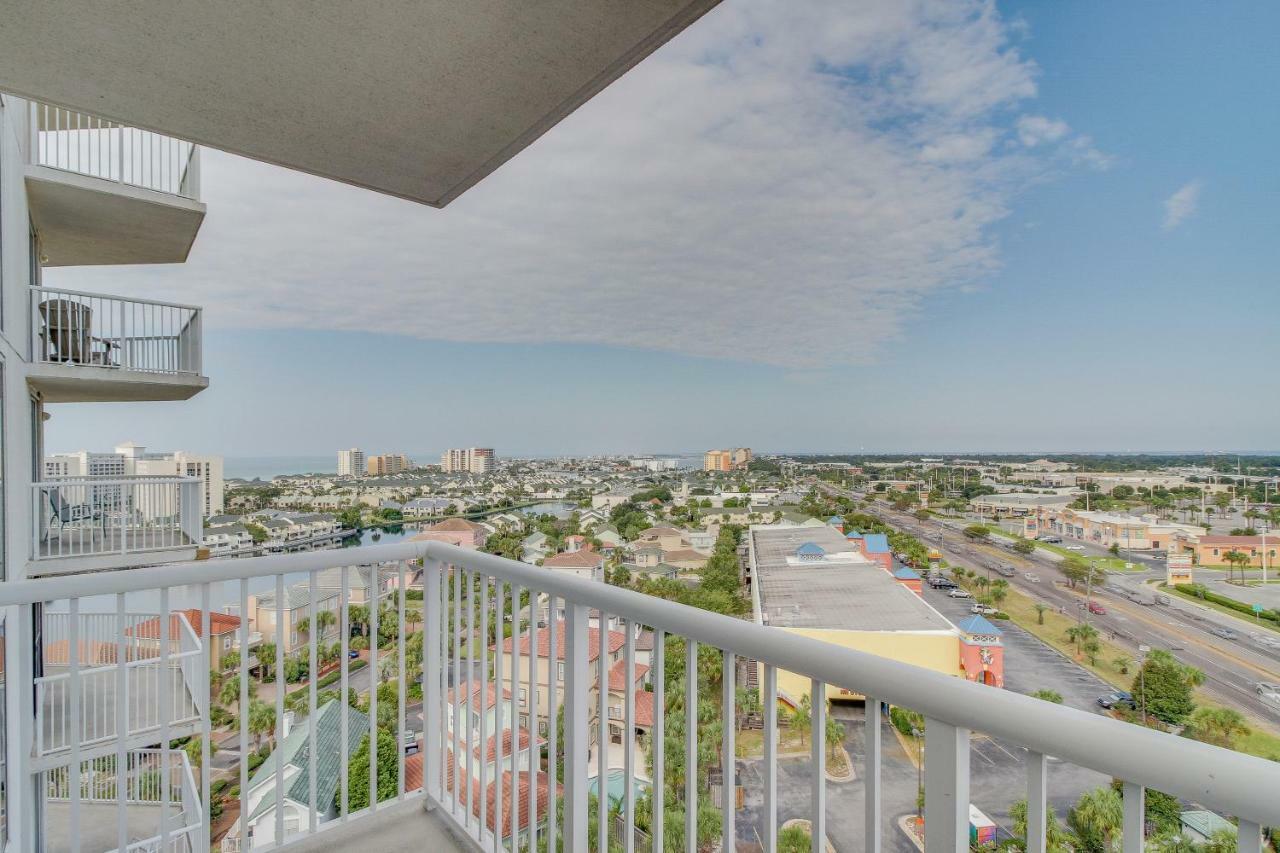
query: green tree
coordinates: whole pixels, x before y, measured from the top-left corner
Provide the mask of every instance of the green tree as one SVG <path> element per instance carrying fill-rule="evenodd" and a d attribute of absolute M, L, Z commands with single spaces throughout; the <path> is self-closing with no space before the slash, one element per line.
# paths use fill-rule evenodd
<path fill-rule="evenodd" d="M 1123 806 L 1120 794 L 1109 786 L 1087 791 L 1068 812 L 1067 822 L 1073 833 L 1077 842 L 1072 849 L 1089 853 L 1110 853 L 1123 824 Z"/>
<path fill-rule="evenodd" d="M 1013 550 L 1017 553 L 1024 555 L 1028 555 L 1034 552 L 1036 547 L 1032 540 L 1025 538 L 1018 538 L 1013 545 Z"/>
<path fill-rule="evenodd" d="M 978 541 L 984 541 L 988 539 L 990 535 L 990 530 L 985 525 L 975 524 L 964 527 L 963 534 L 969 538 Z"/>
<path fill-rule="evenodd" d="M 1046 853 L 1071 853 L 1071 834 L 1062 826 L 1053 810 L 1049 808 L 1046 815 L 1047 819 L 1046 832 Z M 1012 822 L 1014 836 L 1025 841 L 1027 837 L 1027 801 L 1023 799 L 1014 802 L 1010 809 L 1010 815 Z"/>
<path fill-rule="evenodd" d="M 248 730 L 254 737 L 255 747 L 260 746 L 263 736 L 273 739 L 276 728 L 276 718 L 275 709 L 265 702 L 257 699 L 251 699 L 248 711 Z"/>
<path fill-rule="evenodd" d="M 1186 731 L 1192 738 L 1226 748 L 1232 748 L 1237 738 L 1247 736 L 1251 731 L 1244 716 L 1237 710 L 1224 707 L 1200 707 L 1195 710 L 1190 717 Z"/>
<path fill-rule="evenodd" d="M 1120 655 L 1113 659 L 1112 663 L 1119 673 L 1123 675 L 1127 675 L 1132 664 L 1132 659 L 1125 655 Z"/>
<path fill-rule="evenodd" d="M 274 664 L 276 657 L 276 644 L 268 640 L 264 640 L 259 644 L 256 656 L 259 662 L 259 680 L 266 681 L 270 673 L 270 667 Z"/>
<path fill-rule="evenodd" d="M 378 727 L 377 732 L 377 795 L 380 802 L 396 798 L 398 790 L 399 758 L 396 739 L 388 729 Z M 369 736 L 365 734 L 358 749 L 350 758 L 348 768 L 348 807 L 353 813 L 369 806 L 370 755 Z M 341 808 L 341 791 L 335 793 L 335 808 Z"/>
<path fill-rule="evenodd" d="M 222 686 L 218 696 L 218 701 L 225 706 L 238 706 L 241 685 L 239 679 L 228 679 Z"/>
<path fill-rule="evenodd" d="M 1043 625 L 1044 623 L 1044 614 L 1049 609 L 1048 605 L 1038 601 L 1034 606 L 1037 613 L 1037 620 L 1038 624 Z"/>
<path fill-rule="evenodd" d="M 778 835 L 776 849 L 778 853 L 810 853 L 812 846 L 811 833 L 800 826 L 792 826 L 781 830 Z"/>
<path fill-rule="evenodd" d="M 1147 713 L 1170 725 L 1181 725 L 1195 709 L 1193 694 L 1194 688 L 1203 682 L 1203 673 L 1176 660 L 1172 654 L 1164 650 L 1153 650 L 1147 656 L 1130 689 L 1139 708 L 1145 707 Z"/>
<path fill-rule="evenodd" d="M 1250 556 L 1240 551 L 1232 549 L 1221 556 L 1229 564 L 1228 579 L 1228 583 L 1234 583 L 1234 570 L 1238 568 L 1241 574 L 1240 584 L 1244 584 L 1245 570 L 1249 565 L 1251 561 Z"/>
<path fill-rule="evenodd" d="M 197 771 L 201 768 L 202 762 L 202 739 L 199 735 L 191 738 L 183 748 L 193 769 Z M 217 743 L 211 740 L 209 745 L 211 758 L 216 755 L 218 750 Z"/>
<path fill-rule="evenodd" d="M 1081 656 L 1084 645 L 1095 640 L 1098 636 L 1097 630 L 1092 626 L 1086 623 L 1078 623 L 1068 628 L 1065 633 L 1066 639 L 1075 645 L 1077 659 Z"/>

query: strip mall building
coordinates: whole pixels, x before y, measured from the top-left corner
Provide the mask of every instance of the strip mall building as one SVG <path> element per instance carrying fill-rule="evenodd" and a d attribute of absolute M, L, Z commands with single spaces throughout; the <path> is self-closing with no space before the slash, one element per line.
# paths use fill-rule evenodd
<path fill-rule="evenodd" d="M 1003 649 L 1000 629 L 978 615 L 955 625 L 923 599 L 918 575 L 897 565 L 884 566 L 873 554 L 863 554 L 864 541 L 848 538 L 838 526 L 757 526 L 750 528 L 748 544 L 754 619 L 756 623 L 997 687 L 1003 686 Z M 778 673 L 779 699 L 795 707 L 810 690 L 809 677 L 782 671 Z M 862 699 L 857 693 L 828 686 L 829 699 Z"/>

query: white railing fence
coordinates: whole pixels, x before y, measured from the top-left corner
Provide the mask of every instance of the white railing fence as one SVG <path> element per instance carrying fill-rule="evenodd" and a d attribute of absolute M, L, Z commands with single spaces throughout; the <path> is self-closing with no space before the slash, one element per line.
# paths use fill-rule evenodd
<path fill-rule="evenodd" d="M 43 675 L 34 678 L 36 717 L 34 754 L 41 758 L 66 754 L 74 744 L 91 753 L 123 736 L 134 740 L 158 732 L 165 723 L 172 727 L 191 726 L 203 717 L 203 678 L 207 677 L 205 649 L 182 613 L 171 614 L 165 653 L 161 650 L 159 617 L 155 614 L 126 613 L 123 626 L 115 613 L 80 613 L 73 628 L 69 612 L 47 612 L 42 621 Z M 78 680 L 79 708 L 73 713 L 73 680 Z M 117 662 L 124 660 L 125 678 L 120 680 Z M 166 701 L 161 704 L 162 682 L 168 684 Z"/>
<path fill-rule="evenodd" d="M 200 374 L 202 367 L 202 309 L 197 306 L 46 287 L 31 287 L 31 293 L 32 360 L 37 363 L 69 364 L 165 374 Z"/>
<path fill-rule="evenodd" d="M 88 114 L 33 101 L 29 105 L 29 157 L 33 164 L 195 200 L 199 200 L 199 147 L 189 142 Z"/>
<path fill-rule="evenodd" d="M 152 551 L 199 545 L 201 538 L 203 504 L 200 479 L 192 477 L 137 476 L 133 477 L 75 477 L 51 478 L 31 485 L 32 559 L 40 560 Z"/>
<path fill-rule="evenodd" d="M 1123 844 L 1126 853 L 1142 850 L 1144 788 L 1158 789 L 1237 818 L 1241 850 L 1260 851 L 1262 826 L 1280 824 L 1280 765 L 1252 757 L 626 590 L 435 542 L 407 542 L 340 552 L 312 552 L 0 584 L 0 606 L 67 599 L 71 626 L 82 596 L 115 595 L 119 633 L 126 631 L 128 595 L 159 596 L 163 613 L 175 598 L 206 613 L 235 604 L 247 614 L 250 594 L 274 588 L 278 611 L 267 637 L 276 653 L 262 662 L 278 677 L 305 659 L 309 673 L 336 655 L 340 672 L 335 683 L 294 685 L 260 694 L 271 714 L 236 713 L 239 755 L 282 735 L 288 709 L 305 728 L 307 747 L 290 767 L 277 749 L 252 778 L 303 799 L 301 821 L 287 825 L 283 809 L 251 810 L 248 763 L 239 762 L 240 813 L 254 815 L 251 827 L 239 827 L 225 845 L 262 849 L 322 831 L 333 824 L 373 818 L 387 803 L 422 794 L 437 806 L 434 813 L 487 850 L 521 849 L 580 850 L 634 849 L 636 827 L 649 834 L 654 850 L 729 847 L 737 837 L 735 725 L 703 726 L 698 706 L 735 714 L 738 660 L 760 662 L 764 731 L 758 795 L 763 804 L 741 835 L 759 836 L 765 850 L 775 851 L 780 826 L 778 676 L 785 671 L 806 677 L 815 696 L 829 685 L 869 697 L 858 774 L 867 796 L 862 850 L 882 850 L 881 701 L 916 710 L 926 718 L 924 772 L 926 845 L 930 853 L 969 849 L 970 733 L 981 732 L 1026 751 L 1026 788 L 1008 795 L 1028 799 L 1029 850 L 1043 852 L 1053 757 L 1125 781 Z M 348 567 L 339 572 L 339 648 L 312 640 L 286 661 L 285 602 L 303 598 L 313 619 L 335 577 L 329 569 L 353 562 L 379 566 L 377 584 Z M 808 814 L 819 840 L 827 824 L 824 702 L 813 707 Z M 366 764 L 368 777 L 350 778 L 350 759 L 366 738 L 398 744 L 420 741 L 423 750 L 412 758 L 397 747 L 394 789 L 380 788 L 377 749 Z M 645 739 L 660 745 L 678 737 L 679 748 L 653 750 L 651 768 L 638 742 L 638 638 L 650 632 L 651 717 Z M 596 797 L 596 821 L 588 813 L 592 790 L 621 773 L 621 837 L 611 839 L 610 797 Z M 262 689 L 244 658 L 224 697 L 247 709 Z M 206 809 L 210 801 L 209 715 L 199 721 L 204 745 L 199 783 Z M 84 680 L 72 659 L 69 712 L 76 720 L 85 708 Z M 343 754 L 336 766 L 316 762 L 317 730 Z M 421 600 L 398 595 L 420 560 L 424 560 Z M 716 838 L 699 829 L 699 802 L 720 813 Z M 422 761 L 422 789 L 405 786 L 408 761 Z M 673 754 L 697 770 L 668 779 L 667 762 Z M 367 691 L 370 678 L 377 686 L 348 711 L 342 703 L 350 688 Z M 478 725 L 451 729 L 446 721 L 482 711 Z M 549 723 L 541 749 L 521 748 L 543 723 Z M 172 727 L 163 720 L 155 740 L 167 751 Z M 373 651 L 353 662 L 347 652 L 367 644 Z M 114 665 L 119 684 L 127 681 L 124 657 Z M 79 743 L 72 743 L 70 765 L 85 757 Z M 536 660 L 530 649 L 547 649 L 555 660 Z M 539 627 L 537 613 L 565 614 Z M 640 792 L 636 776 L 652 779 L 650 791 Z M 252 627 L 247 619 L 240 626 L 242 648 Z M 419 688 L 423 734 L 416 732 Z M 684 815 L 663 815 L 672 802 Z M 623 725 L 610 724 L 620 706 Z M 563 706 L 563 731 L 554 721 Z"/>

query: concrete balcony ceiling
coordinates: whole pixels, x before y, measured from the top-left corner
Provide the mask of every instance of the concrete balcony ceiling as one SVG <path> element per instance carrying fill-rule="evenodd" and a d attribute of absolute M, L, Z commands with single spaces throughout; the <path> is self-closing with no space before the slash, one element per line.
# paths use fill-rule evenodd
<path fill-rule="evenodd" d="M 456 198 L 715 5 L 718 0 L 631 0 L 622 4 L 585 0 L 476 0 L 460 3 L 395 0 L 380 3 L 246 2 L 205 3 L 194 0 L 49 0 L 8 9 L 0 26 L 0 89 L 147 128 L 216 148 L 438 207 Z"/>

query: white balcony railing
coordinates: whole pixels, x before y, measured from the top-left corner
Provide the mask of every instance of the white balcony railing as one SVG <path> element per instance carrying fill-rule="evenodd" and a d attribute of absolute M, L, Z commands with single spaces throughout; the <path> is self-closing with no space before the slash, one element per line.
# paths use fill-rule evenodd
<path fill-rule="evenodd" d="M 66 600 L 71 623 L 84 597 L 114 595 L 118 604 L 115 636 L 126 635 L 128 596 L 160 597 L 160 612 L 169 612 L 171 599 L 199 605 L 207 636 L 210 610 L 236 604 L 247 614 L 250 590 L 276 589 L 275 672 L 284 671 L 286 585 L 307 589 L 307 616 L 317 618 L 320 583 L 334 580 L 324 570 L 355 563 L 381 567 L 361 605 L 359 634 L 387 639 L 371 669 L 390 686 L 361 700 L 361 712 L 320 714 L 315 680 L 288 704 L 306 727 L 307 750 L 276 751 L 251 779 L 245 762 L 240 763 L 241 823 L 222 849 L 267 849 L 352 821 L 377 820 L 380 806 L 424 795 L 439 818 L 486 849 L 537 849 L 610 850 L 609 797 L 598 798 L 598 835 L 588 838 L 589 777 L 600 752 L 588 745 L 610 743 L 608 692 L 595 689 L 619 662 L 624 667 L 622 748 L 617 763 L 625 781 L 621 807 L 622 844 L 629 846 L 637 814 L 636 706 L 636 629 L 652 629 L 652 743 L 666 743 L 667 723 L 680 714 L 685 761 L 694 766 L 707 731 L 716 731 L 717 776 L 734 780 L 736 726 L 699 727 L 699 706 L 735 707 L 737 660 L 760 662 L 764 758 L 747 784 L 757 786 L 751 828 L 766 851 L 775 849 L 779 826 L 778 674 L 785 671 L 809 678 L 814 696 L 831 686 L 869 697 L 858 776 L 865 794 L 864 850 L 875 851 L 892 842 L 882 821 L 881 728 L 881 702 L 913 709 L 926 717 L 923 776 L 926 849 L 959 853 L 969 848 L 970 734 L 985 732 L 1026 765 L 1026 786 L 1007 795 L 1027 799 L 1028 850 L 1044 852 L 1049 789 L 1060 761 L 1124 781 L 1123 851 L 1142 851 L 1144 788 L 1154 788 L 1237 818 L 1240 850 L 1261 851 L 1261 827 L 1280 823 L 1279 764 L 785 632 L 438 542 L 404 542 L 380 546 L 0 583 L 0 607 Z M 654 850 L 715 847 L 720 841 L 697 840 L 697 804 L 715 795 L 731 850 L 740 814 L 733 784 L 714 786 L 706 768 L 685 774 L 676 791 L 666 791 L 666 749 L 654 750 L 647 827 Z M 418 717 L 406 685 L 422 677 L 422 751 L 416 760 L 397 749 L 397 793 L 379 797 L 377 749 L 368 764 L 370 805 L 353 813 L 348 807 L 348 760 L 365 736 L 384 735 L 404 744 Z M 480 714 L 480 731 L 447 729 L 450 716 L 470 719 L 474 701 L 494 690 L 517 697 L 527 690 L 529 707 L 563 708 L 564 727 L 549 726 L 543 765 L 536 749 L 518 754 L 530 764 L 511 768 L 507 703 L 496 701 L 492 714 Z M 815 838 L 822 839 L 827 813 L 825 702 L 812 710 L 812 753 L 805 774 Z M 537 626 L 529 616 L 545 605 L 546 612 L 565 615 L 548 623 L 549 649 L 563 648 L 564 678 L 540 683 L 521 644 Z M 348 663 L 355 571 L 340 571 L 340 677 L 328 709 L 341 708 L 349 687 L 367 688 Z M 511 653 L 468 663 L 493 628 L 501 638 L 505 625 L 513 636 Z M 686 701 L 704 688 L 699 663 L 709 655 L 721 658 L 723 677 L 713 694 Z M 589 624 L 605 625 L 618 618 L 623 637 L 616 651 L 607 632 L 598 632 L 601 653 L 592 661 Z M 69 714 L 86 712 L 83 672 L 72 659 Z M 200 787 L 206 809 L 210 794 L 209 717 L 204 716 Z M 417 569 L 423 559 L 422 605 L 394 594 Z M 286 785 L 297 811 L 262 807 L 263 795 Z M 258 689 L 241 658 L 238 706 L 245 709 Z M 679 643 L 684 675 L 679 692 L 668 696 L 667 676 Z M 674 840 L 662 811 L 673 797 L 686 819 Z M 241 757 L 266 730 L 250 735 L 248 714 L 237 714 Z M 265 696 L 279 727 L 286 723 L 284 689 Z M 325 745 L 342 753 L 336 765 L 316 761 L 318 727 Z M 422 788 L 406 787 L 406 765 L 422 760 Z M 311 639 L 303 650 L 311 672 L 318 672 L 319 643 Z M 542 773 L 564 759 L 563 788 Z M 544 785 L 551 803 L 562 797 L 563 810 L 541 807 L 537 790 Z M 73 741 L 67 763 L 77 767 L 86 751 Z M 167 750 L 171 729 L 164 724 L 156 741 Z M 122 684 L 128 663 L 122 657 L 113 665 Z M 452 690 L 454 676 L 478 689 Z M 519 803 L 495 816 L 493 803 Z M 241 645 L 248 644 L 249 623 L 241 622 Z"/>
<path fill-rule="evenodd" d="M 202 309 L 196 306 L 130 298 L 63 289 L 32 287 L 31 293 L 32 362 L 98 367 L 150 373 L 200 375 L 202 368 Z"/>
<path fill-rule="evenodd" d="M 117 613 L 78 613 L 73 628 L 70 612 L 45 612 L 42 622 L 42 674 L 34 679 L 36 716 L 34 753 L 40 760 L 67 753 L 74 741 L 87 754 L 102 754 L 101 745 L 112 745 L 122 737 L 130 743 L 145 742 L 167 724 L 172 728 L 197 725 L 205 711 L 201 680 L 207 677 L 203 645 L 183 613 L 171 614 L 162 652 L 162 628 L 158 614 L 126 613 L 122 632 Z M 72 682 L 73 642 L 75 668 L 79 683 L 79 713 L 72 714 Z M 126 662 L 123 681 L 115 662 Z"/>
<path fill-rule="evenodd" d="M 37 561 L 149 552 L 197 546 L 201 541 L 203 504 L 200 479 L 191 477 L 72 477 L 51 479 L 31 485 L 32 535 L 32 559 Z"/>
<path fill-rule="evenodd" d="M 29 105 L 29 157 L 32 164 L 199 201 L 199 147 L 189 142 L 88 114 L 33 101 Z"/>
<path fill-rule="evenodd" d="M 154 824 L 154 834 L 114 846 L 112 853 L 203 853 L 202 832 L 205 825 L 200 796 L 188 757 L 182 750 L 166 754 L 160 748 L 127 751 L 123 765 L 115 754 L 98 758 L 80 771 L 78 797 L 81 810 L 109 819 L 114 827 L 117 806 L 121 801 L 132 814 L 134 826 Z M 74 799 L 71 768 L 64 766 L 45 772 L 43 789 L 47 809 L 61 811 Z M 142 834 L 135 829 L 129 836 Z"/>

